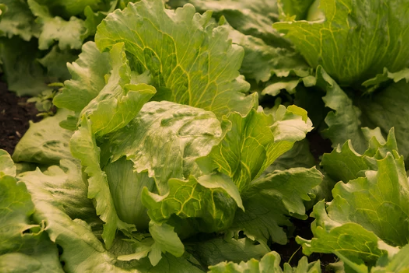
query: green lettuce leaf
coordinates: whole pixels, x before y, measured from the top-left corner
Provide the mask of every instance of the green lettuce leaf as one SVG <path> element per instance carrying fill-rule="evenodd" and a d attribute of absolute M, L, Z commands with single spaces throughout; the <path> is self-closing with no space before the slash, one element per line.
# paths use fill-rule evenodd
<path fill-rule="evenodd" d="M 1 10 L 3 10 L 1 15 L 0 28 L 2 36 L 4 35 L 10 38 L 15 35 L 20 36 L 23 40 L 28 41 L 30 40 L 32 36 L 37 36 L 37 32 L 34 21 L 35 18 L 33 14 L 32 14 L 26 1 L 2 0 L 0 4 L 4 4 L 6 8 Z"/>
<path fill-rule="evenodd" d="M 362 112 L 362 125 L 370 127 L 379 127 L 383 135 L 387 135 L 388 131 L 394 126 L 397 141 L 399 148 L 399 153 L 403 155 L 405 159 L 405 164 L 409 158 L 409 142 L 407 137 L 407 133 L 409 129 L 407 121 L 409 114 L 405 105 L 405 102 L 408 98 L 408 92 L 409 84 L 402 80 L 398 82 L 390 84 L 386 87 L 381 89 L 370 97 L 358 99 L 357 104 L 360 108 Z"/>
<path fill-rule="evenodd" d="M 155 88 L 149 85 L 143 83 L 135 84 L 131 84 L 131 73 L 124 49 L 124 43 L 118 43 L 113 46 L 110 52 L 112 63 L 112 71 L 107 83 L 99 93 L 97 97 L 92 100 L 80 113 L 80 118 L 83 116 L 90 120 L 92 125 L 92 132 L 98 137 L 116 131 L 125 126 L 136 116 L 143 106 L 156 92 Z"/>
<path fill-rule="evenodd" d="M 253 110 L 245 117 L 234 113 L 222 120 L 226 123 L 231 123 L 231 127 L 227 132 L 220 144 L 214 147 L 208 156 L 198 159 L 198 162 L 204 172 L 216 170 L 226 174 L 231 177 L 241 192 L 245 191 L 251 182 L 262 174 L 266 168 L 272 164 L 277 158 L 292 148 L 295 142 L 303 139 L 308 131 L 312 130 L 311 122 L 307 117 L 305 110 L 292 105 L 286 109 L 284 106 L 280 106 L 272 115 L 268 115 L 263 112 Z"/>
<path fill-rule="evenodd" d="M 94 42 L 86 42 L 82 48 L 82 52 L 76 62 L 67 65 L 69 71 L 73 79 L 65 82 L 61 92 L 55 96 L 53 102 L 57 107 L 64 108 L 77 112 L 80 112 L 90 101 L 96 97 L 106 84 L 105 79 L 105 75 L 109 74 L 112 68 L 110 62 L 110 57 L 109 53 L 100 53 Z"/>
<path fill-rule="evenodd" d="M 35 60 L 39 57 L 39 53 L 37 49 L 37 39 L 31 39 L 28 43 L 16 37 L 10 39 L 0 38 L 0 57 L 5 78 L 8 84 L 8 90 L 16 92 L 17 96 L 28 95 L 36 95 L 48 88 L 46 84 L 49 80 L 45 74 L 40 64 Z"/>
<path fill-rule="evenodd" d="M 320 261 L 309 263 L 306 257 L 303 257 L 298 263 L 297 267 L 293 268 L 287 263 L 284 264 L 284 271 L 280 266 L 280 262 L 281 258 L 277 252 L 270 252 L 260 259 L 261 260 L 252 259 L 246 262 L 243 261 L 239 263 L 228 262 L 224 262 L 209 268 L 210 269 L 209 273 L 243 273 L 247 272 L 262 273 L 290 273 L 294 272 L 301 273 L 321 273 Z"/>
<path fill-rule="evenodd" d="M 76 17 L 71 17 L 69 22 L 58 16 L 53 17 L 50 13 L 48 7 L 44 5 L 41 5 L 34 0 L 28 0 L 28 4 L 32 12 L 36 17 L 36 21 L 41 27 L 39 38 L 39 42 L 38 49 L 43 50 L 47 49 L 56 41 L 58 41 L 58 45 L 60 49 L 80 49 L 84 38 L 82 34 L 85 32 L 85 26 L 83 20 L 79 19 Z"/>
<path fill-rule="evenodd" d="M 17 162 L 29 162 L 48 165 L 57 164 L 62 159 L 72 159 L 72 157 L 69 146 L 69 142 L 73 132 L 61 128 L 59 125 L 60 122 L 66 119 L 67 115 L 71 114 L 71 111 L 64 109 L 59 109 L 57 113 L 52 117 L 48 117 L 37 123 L 30 122 L 30 127 L 17 145 L 13 154 L 13 160 Z"/>
<path fill-rule="evenodd" d="M 44 231 L 44 227 L 32 221 L 32 217 L 34 212 L 34 206 L 25 184 L 17 181 L 15 177 L 15 168 L 10 157 L 4 150 L 0 150 L 1 155 L 0 176 L 0 271 L 5 272 L 43 272 L 48 273 L 55 272 L 62 273 L 63 271 L 59 260 L 57 247 L 51 243 Z"/>
<path fill-rule="evenodd" d="M 168 186 L 167 181 L 171 178 L 187 178 L 191 175 L 196 175 L 200 174 L 200 170 L 194 159 L 208 154 L 214 145 L 219 143 L 223 132 L 219 121 L 213 113 L 208 111 L 184 105 L 164 101 L 162 102 L 150 102 L 144 105 L 138 116 L 125 127 L 113 133 L 109 138 L 111 161 L 114 162 L 124 156 L 134 163 L 133 170 L 139 173 L 147 171 L 150 177 L 155 178 L 156 186 L 160 194 L 165 194 L 168 190 Z"/>
<path fill-rule="evenodd" d="M 190 4 L 176 11 L 165 10 L 162 1 L 143 0 L 135 4 L 130 3 L 127 8 L 122 11 L 116 11 L 107 16 L 99 26 L 95 39 L 98 48 L 102 51 L 109 49 L 118 42 L 124 43 L 127 56 L 130 61 L 131 69 L 140 74 L 145 71 L 149 71 L 152 81 L 152 85 L 158 90 L 154 100 L 167 100 L 196 107 L 215 112 L 219 119 L 225 114 L 235 111 L 245 114 L 256 104 L 256 95 L 246 97 L 243 93 L 249 89 L 249 85 L 241 80 L 236 80 L 243 56 L 243 50 L 227 41 L 228 29 L 222 26 L 214 28 L 214 25 L 209 25 L 210 13 L 202 15 L 195 14 L 195 10 Z M 187 38 L 190 43 L 185 43 Z M 230 62 L 225 62 L 226 58 Z"/>
<path fill-rule="evenodd" d="M 401 42 L 409 39 L 408 20 L 406 9 L 409 5 L 406 1 L 401 0 L 390 3 L 375 0 L 355 1 L 350 0 L 344 1 L 320 0 L 320 7 L 326 18 L 312 22 L 302 21 L 281 22 L 273 24 L 276 29 L 285 34 L 286 38 L 290 39 L 312 67 L 322 65 L 329 75 L 335 79 L 341 86 L 348 85 L 359 85 L 368 79 L 373 77 L 382 72 L 385 67 L 390 71 L 396 72 L 406 67 L 409 61 L 409 47 Z"/>
<path fill-rule="evenodd" d="M 66 64 L 75 61 L 77 57 L 77 52 L 72 51 L 68 50 L 60 50 L 57 45 L 52 47 L 50 52 L 42 58 L 38 60 L 41 65 L 47 69 L 47 76 L 63 81 L 71 78 L 68 70 Z"/>
<path fill-rule="evenodd" d="M 225 261 L 229 261 L 238 263 L 242 261 L 246 261 L 252 259 L 259 259 L 261 258 L 270 251 L 268 247 L 257 243 L 247 238 L 236 239 L 229 236 L 232 236 L 228 233 L 223 237 L 219 237 L 202 241 L 186 242 L 186 250 L 191 253 L 204 268 L 208 268 L 209 267 Z"/>
<path fill-rule="evenodd" d="M 256 0 L 252 1 L 222 0 L 218 1 L 190 0 L 170 0 L 169 5 L 174 8 L 179 7 L 187 3 L 194 5 L 197 10 L 202 13 L 209 10 L 212 11 L 217 20 L 223 16 L 233 28 L 246 35 L 250 35 L 262 39 L 265 43 L 279 47 L 289 48 L 291 46 L 289 42 L 281 37 L 279 33 L 270 26 L 274 23 L 278 21 L 279 13 L 277 3 L 277 1 Z"/>
<path fill-rule="evenodd" d="M 109 188 L 106 175 L 101 169 L 100 164 L 100 148 L 96 145 L 95 136 L 92 134 L 91 123 L 92 122 L 83 117 L 80 128 L 75 132 L 70 141 L 70 146 L 73 156 L 81 161 L 81 165 L 85 168 L 84 171 L 88 176 L 88 198 L 96 200 L 95 201 L 96 214 L 100 216 L 101 220 L 105 222 L 102 237 L 108 250 L 112 245 L 115 235 L 117 229 L 122 230 L 127 233 L 134 231 L 134 225 L 127 224 L 119 219 L 115 208 Z"/>
<path fill-rule="evenodd" d="M 248 237 L 265 245 L 271 239 L 275 242 L 282 244 L 287 244 L 287 236 L 282 227 L 284 226 L 291 227 L 292 225 L 288 217 L 291 216 L 302 219 L 307 219 L 306 211 L 303 202 L 311 200 L 308 194 L 313 188 L 322 182 L 322 175 L 315 167 L 310 169 L 298 168 L 294 168 L 287 170 L 274 172 L 254 181 L 242 195 L 245 211 L 237 211 L 235 219 L 231 229 L 235 231 L 243 231 Z"/>
<path fill-rule="evenodd" d="M 332 191 L 334 199 L 326 208 L 324 202 L 319 202 L 314 208 L 313 216 L 317 219 L 312 223 L 312 230 L 315 237 L 311 240 L 297 239 L 303 246 L 303 250 L 306 255 L 315 252 L 340 254 L 349 259 L 358 258 L 373 266 L 380 256 L 395 252 L 394 247 L 408 244 L 409 235 L 408 230 L 407 212 L 409 208 L 409 187 L 402 156 L 398 155 L 396 150 L 389 151 L 392 141 L 388 144 L 382 145 L 376 152 L 373 146 L 367 151 L 368 157 L 365 161 L 376 170 L 365 170 L 365 176 L 350 180 L 346 185 L 342 182 L 337 183 Z"/>
<path fill-rule="evenodd" d="M 162 196 L 149 192 L 147 188 L 144 189 L 142 195 L 142 202 L 148 210 L 148 214 L 151 219 L 156 222 L 164 222 L 171 218 L 172 215 L 177 215 L 180 219 L 193 218 L 190 223 L 196 231 L 208 233 L 222 231 L 229 227 L 232 223 L 237 206 L 244 210 L 241 198 L 237 188 L 228 176 L 219 174 L 201 176 L 197 179 L 192 176 L 186 181 L 175 179 L 168 180 L 169 190 L 167 194 Z"/>

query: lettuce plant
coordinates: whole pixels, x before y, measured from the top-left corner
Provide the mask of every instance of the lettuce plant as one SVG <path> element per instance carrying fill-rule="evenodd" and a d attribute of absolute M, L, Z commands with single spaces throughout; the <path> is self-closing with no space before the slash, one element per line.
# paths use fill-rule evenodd
<path fill-rule="evenodd" d="M 313 0 L 245 1 L 229 1 L 172 0 L 165 3 L 155 0 L 142 0 L 135 3 L 94 1 L 68 2 L 31 0 L 26 3 L 36 18 L 33 26 L 31 17 L 22 17 L 18 28 L 5 11 L 1 23 L 25 38 L 34 34 L 41 50 L 70 46 L 81 49 L 78 59 L 66 65 L 70 76 L 52 102 L 58 109 L 57 114 L 32 125 L 11 156 L 0 150 L 0 238 L 5 238 L 0 247 L 0 269 L 19 272 L 322 272 L 321 262 L 302 257 L 295 268 L 288 263 L 282 264 L 274 246 L 287 244 L 294 235 L 294 222 L 308 219 L 307 210 L 312 209 L 312 238 L 295 237 L 304 254 L 323 253 L 336 255 L 340 261 L 332 265 L 336 272 L 406 272 L 408 268 L 408 179 L 405 167 L 408 146 L 404 137 L 405 125 L 396 117 L 405 96 L 407 61 L 405 11 L 406 2 Z M 334 150 L 318 159 L 311 154 L 306 136 L 314 127 L 325 137 L 331 140 Z M 87 37 L 95 35 L 95 42 L 75 32 L 84 24 Z M 86 21 L 77 18 L 85 10 Z M 271 104 L 267 96 L 279 96 Z M 74 32 L 64 35 L 68 28 Z M 122 7 L 114 11 L 109 7 Z"/>

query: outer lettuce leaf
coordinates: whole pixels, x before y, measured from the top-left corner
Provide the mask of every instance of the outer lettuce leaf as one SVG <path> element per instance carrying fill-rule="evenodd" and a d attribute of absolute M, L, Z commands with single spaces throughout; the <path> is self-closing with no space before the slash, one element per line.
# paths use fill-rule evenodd
<path fill-rule="evenodd" d="M 406 9 L 409 5 L 405 0 L 394 1 L 393 3 L 374 0 L 356 1 L 351 0 L 343 1 L 321 0 L 320 6 L 326 18 L 313 22 L 295 21 L 275 23 L 274 27 L 285 34 L 286 38 L 290 39 L 312 67 L 320 65 L 341 85 L 359 85 L 366 80 L 373 77 L 382 72 L 385 67 L 390 71 L 396 72 L 406 67 L 409 61 L 409 47 L 401 42 L 409 39 L 409 33 L 408 28 L 409 24 Z"/>
<path fill-rule="evenodd" d="M 6 6 L 4 13 L 1 14 L 0 28 L 3 33 L 0 33 L 10 38 L 15 35 L 20 36 L 23 40 L 28 41 L 30 40 L 32 36 L 36 36 L 37 32 L 35 28 L 34 17 L 29 8 L 28 4 L 24 1 L 7 0 L 3 0 L 0 2 Z"/>
<path fill-rule="evenodd" d="M 303 139 L 308 131 L 312 130 L 311 121 L 307 118 L 305 110 L 292 105 L 286 109 L 284 106 L 280 106 L 273 116 L 253 110 L 245 117 L 234 113 L 229 116 L 224 118 L 225 123 L 231 122 L 231 129 L 227 131 L 226 135 L 220 144 L 214 147 L 209 155 L 198 160 L 199 164 L 204 171 L 209 171 L 216 170 L 226 174 L 231 177 L 241 192 L 245 190 L 253 180 L 260 176 L 268 166 L 269 166 L 281 155 L 291 149 L 295 142 Z"/>
<path fill-rule="evenodd" d="M 58 124 L 65 119 L 72 112 L 65 109 L 59 109 L 55 116 L 48 117 L 37 123 L 30 122 L 30 127 L 16 147 L 12 158 L 17 162 L 30 162 L 49 165 L 58 163 L 63 158 L 73 159 L 69 147 L 69 141 L 72 135 L 72 132 L 61 128 Z"/>
<path fill-rule="evenodd" d="M 317 68 L 316 82 L 317 86 L 326 91 L 327 95 L 323 98 L 325 106 L 335 111 L 329 112 L 325 119 L 328 128 L 323 131 L 323 136 L 331 140 L 333 147 L 337 147 L 338 144 L 342 144 L 350 138 L 354 147 L 358 152 L 364 152 L 368 144 L 368 137 L 361 128 L 361 112 L 359 108 L 354 105 L 352 101 L 348 96 L 330 76 L 329 76 L 321 66 Z"/>
<path fill-rule="evenodd" d="M 76 165 L 69 161 L 61 161 L 61 167 L 53 166 L 43 173 L 38 170 L 22 174 L 18 177 L 26 184 L 34 202 L 35 210 L 34 214 L 36 221 L 46 221 L 46 230 L 52 241 L 61 246 L 63 250 L 61 259 L 64 263 L 64 271 L 72 273 L 79 272 L 110 272 L 114 273 L 129 272 L 133 273 L 144 272 L 167 272 L 171 273 L 182 272 L 201 272 L 183 258 L 176 258 L 166 253 L 157 267 L 153 267 L 146 258 L 135 263 L 124 263 L 118 262 L 118 256 L 133 253 L 131 245 L 121 239 L 116 239 L 111 252 L 107 251 L 97 237 L 91 230 L 97 228 L 93 223 L 95 216 L 87 218 L 84 213 L 86 209 L 93 210 L 93 206 L 86 197 L 85 185 Z M 88 222 L 78 219 L 72 220 L 67 214 L 74 218 L 81 217 Z M 49 272 L 59 272 L 55 270 Z"/>
<path fill-rule="evenodd" d="M 63 212 L 73 219 L 81 219 L 88 222 L 88 224 L 94 228 L 102 224 L 97 215 L 92 201 L 87 196 L 87 186 L 82 175 L 81 167 L 77 162 L 70 160 L 62 159 L 59 166 L 52 166 L 43 172 L 38 169 L 34 171 L 22 173 L 18 175 L 18 179 L 22 181 L 28 181 L 41 184 L 41 188 L 54 198 L 53 204 L 63 210 Z"/>
<path fill-rule="evenodd" d="M 397 83 L 393 83 L 368 98 L 363 98 L 358 100 L 358 104 L 362 112 L 362 119 L 363 125 L 373 127 L 379 127 L 385 136 L 390 129 L 390 128 L 394 127 L 396 135 L 396 139 L 399 147 L 399 153 L 403 155 L 407 163 L 409 158 L 409 142 L 407 136 L 409 129 L 408 122 L 407 122 L 409 115 L 405 102 L 407 101 L 409 93 L 407 91 L 409 87 L 409 84 L 402 80 Z"/>
<path fill-rule="evenodd" d="M 79 113 L 90 101 L 96 97 L 106 84 L 104 76 L 111 71 L 110 56 L 108 53 L 100 53 L 94 42 L 86 42 L 82 48 L 82 52 L 76 62 L 67 65 L 72 78 L 71 80 L 66 81 L 61 93 L 57 94 L 53 101 L 56 106 L 61 108 L 65 108 Z"/>
<path fill-rule="evenodd" d="M 81 48 L 82 43 L 84 38 L 82 34 L 85 32 L 85 26 L 83 20 L 79 19 L 75 17 L 71 17 L 69 21 L 66 21 L 59 16 L 53 17 L 50 13 L 47 6 L 41 5 L 34 0 L 28 0 L 28 3 L 31 10 L 36 17 L 36 21 L 41 27 L 41 31 L 39 37 L 39 42 L 38 49 L 43 50 L 47 49 L 57 40 L 60 49 L 77 49 Z"/>
<path fill-rule="evenodd" d="M 69 17 L 75 15 L 81 15 L 84 11 L 84 9 L 88 6 L 95 10 L 104 8 L 102 4 L 109 1 L 99 0 L 87 0 L 83 1 L 67 0 L 36 0 L 40 4 L 49 7 L 53 14 L 58 13 L 65 17 Z"/>
<path fill-rule="evenodd" d="M 34 207 L 30 196 L 24 183 L 18 182 L 15 178 L 15 168 L 10 157 L 4 150 L 0 150 L 1 155 L 0 174 L 0 259 L 0 271 L 5 272 L 58 272 L 63 272 L 58 257 L 58 251 L 56 246 L 51 243 L 44 231 L 43 227 L 31 222 L 31 218 L 34 211 Z"/>
<path fill-rule="evenodd" d="M 186 248 L 200 263 L 203 267 L 207 268 L 214 265 L 226 261 L 236 262 L 247 261 L 251 259 L 259 259 L 261 258 L 270 251 L 268 247 L 260 244 L 255 244 L 255 242 L 247 238 L 236 239 L 230 237 L 230 234 L 227 234 L 223 237 L 219 237 L 203 241 L 195 241 L 190 243 L 186 243 Z"/>
<path fill-rule="evenodd" d="M 401 158 L 396 151 L 388 152 L 388 144 L 384 144 L 375 154 L 374 149 L 370 148 L 367 153 L 373 157 L 365 160 L 377 170 L 369 170 L 365 172 L 365 176 L 349 181 L 347 185 L 341 182 L 337 183 L 333 190 L 334 199 L 325 210 L 324 202 L 319 202 L 314 208 L 314 216 L 317 220 L 311 225 L 314 236 L 312 240 L 297 239 L 303 246 L 304 253 L 309 254 L 313 252 L 333 253 L 337 252 L 349 259 L 358 258 L 373 266 L 377 259 L 386 253 L 394 253 L 393 246 L 402 246 L 407 244 L 409 239 L 407 219 L 407 212 L 409 208 L 409 187 L 402 156 Z"/>
<path fill-rule="evenodd" d="M 224 262 L 219 264 L 215 266 L 211 266 L 209 273 L 243 273 L 247 272 L 262 273 L 290 273 L 294 272 L 301 273 L 321 273 L 320 261 L 317 261 L 312 263 L 308 263 L 307 257 L 303 257 L 299 262 L 297 268 L 292 268 L 289 264 L 285 263 L 284 266 L 284 271 L 280 266 L 280 261 L 281 259 L 278 253 L 274 252 L 270 252 L 263 257 L 259 260 L 252 259 L 246 262 L 243 261 L 238 264 L 231 262 Z"/>
<path fill-rule="evenodd" d="M 47 75 L 54 78 L 61 80 L 66 80 L 71 78 L 71 75 L 70 75 L 66 65 L 68 62 L 72 62 L 76 60 L 78 53 L 74 51 L 68 50 L 60 50 L 57 45 L 54 45 L 49 53 L 42 58 L 38 60 L 41 65 L 47 69 Z"/>
<path fill-rule="evenodd" d="M 256 95 L 246 97 L 241 93 L 249 90 L 249 85 L 245 82 L 236 80 L 243 56 L 242 49 L 233 45 L 226 39 L 228 32 L 227 27 L 215 27 L 209 25 L 210 13 L 202 15 L 195 14 L 194 8 L 190 5 L 176 11 L 165 10 L 162 1 L 144 0 L 134 4 L 130 3 L 124 11 L 116 11 L 107 16 L 100 25 L 95 38 L 98 47 L 101 51 L 111 48 L 116 42 L 123 42 L 131 65 L 131 69 L 139 73 L 149 70 L 152 80 L 152 84 L 159 91 L 153 99 L 173 101 L 212 111 L 220 118 L 225 114 L 235 111 L 245 114 L 256 104 Z"/>
<path fill-rule="evenodd" d="M 173 227 L 164 223 L 160 224 L 151 221 L 149 225 L 149 230 L 150 234 L 154 240 L 149 256 L 150 261 L 153 266 L 156 266 L 162 257 L 162 253 L 168 252 L 177 257 L 181 257 L 184 253 L 185 249 L 183 244 L 178 236 L 175 231 Z"/>
<path fill-rule="evenodd" d="M 286 77 L 293 74 L 306 77 L 309 73 L 309 67 L 304 60 L 298 53 L 291 49 L 268 45 L 262 39 L 248 35 L 243 34 L 237 30 L 231 29 L 229 34 L 229 38 L 232 39 L 232 42 L 241 46 L 244 48 L 245 53 L 242 65 L 239 72 L 244 75 L 248 79 L 253 79 L 257 81 L 267 82 L 273 75 L 277 75 L 279 77 Z M 296 86 L 299 82 L 297 78 Z"/>
<path fill-rule="evenodd" d="M 244 231 L 247 237 L 266 245 L 270 238 L 275 242 L 282 244 L 287 244 L 287 236 L 281 226 L 292 226 L 288 216 L 291 216 L 303 219 L 307 218 L 303 201 L 307 201 L 311 200 L 308 194 L 313 188 L 322 182 L 322 174 L 316 169 L 293 168 L 285 171 L 278 171 L 268 174 L 264 177 L 254 181 L 246 191 L 242 194 L 243 202 L 246 211 L 237 211 L 232 228 L 234 231 Z"/>
<path fill-rule="evenodd" d="M 200 174 L 199 168 L 195 162 L 195 159 L 208 154 L 214 145 L 220 142 L 223 132 L 220 123 L 214 114 L 211 112 L 192 107 L 164 101 L 165 102 L 150 102 L 145 104 L 138 116 L 127 126 L 111 135 L 109 139 L 110 152 L 113 162 L 124 156 L 134 163 L 133 170 L 139 173 L 147 171 L 150 177 L 154 177 L 159 194 L 165 194 L 168 190 L 168 185 L 167 181 L 171 178 L 187 178 L 191 175 L 196 175 Z"/>
<path fill-rule="evenodd" d="M 4 72 L 6 80 L 8 84 L 8 89 L 17 93 L 18 96 L 27 95 L 35 95 L 45 90 L 47 87 L 46 83 L 49 79 L 45 76 L 41 66 L 36 61 L 38 54 L 36 39 L 26 42 L 16 37 L 10 39 L 0 38 L 0 57 L 2 64 L 2 68 Z"/>
<path fill-rule="evenodd" d="M 226 18 L 229 23 L 233 28 L 246 35 L 250 35 L 261 39 L 268 44 L 276 46 L 290 48 L 290 43 L 281 37 L 278 32 L 271 27 L 273 23 L 278 21 L 278 10 L 277 1 L 256 0 L 254 1 L 241 1 L 227 0 L 215 1 L 193 0 L 170 0 L 168 4 L 174 8 L 181 6 L 187 3 L 193 4 L 198 11 L 202 13 L 210 9 L 218 20 L 222 16 Z"/>
<path fill-rule="evenodd" d="M 85 118 L 83 118 L 80 128 L 75 132 L 70 141 L 71 151 L 74 157 L 81 160 L 81 165 L 85 168 L 84 171 L 88 176 L 88 198 L 95 199 L 95 206 L 97 214 L 105 222 L 102 237 L 108 250 L 112 245 L 115 235 L 117 229 L 123 230 L 124 232 L 129 233 L 134 230 L 134 226 L 123 222 L 118 217 L 109 188 L 105 172 L 102 171 L 100 165 L 100 149 L 96 144 L 95 138 L 92 133 L 91 122 Z"/>
<path fill-rule="evenodd" d="M 13 161 L 8 153 L 4 150 L 0 150 L 0 172 L 4 175 L 12 176 L 12 177 L 16 176 L 16 167 Z"/>
<path fill-rule="evenodd" d="M 138 113 L 146 102 L 154 95 L 156 91 L 154 87 L 142 83 L 138 84 L 130 84 L 131 80 L 131 72 L 127 61 L 123 43 L 118 43 L 113 46 L 110 52 L 112 63 L 112 69 L 111 74 L 107 83 L 95 99 L 94 99 L 80 112 L 80 117 L 85 116 L 91 121 L 93 134 L 99 137 L 118 130 L 128 124 Z"/>
<path fill-rule="evenodd" d="M 363 155 L 356 152 L 352 146 L 351 141 L 347 141 L 344 145 L 338 147 L 329 154 L 324 154 L 321 163 L 325 171 L 330 177 L 336 181 L 342 181 L 346 183 L 351 180 L 355 179 L 364 175 L 364 171 L 369 170 L 377 170 L 376 159 L 381 159 L 387 156 L 387 152 L 391 153 L 394 151 L 398 151 L 397 145 L 395 137 L 394 129 L 391 129 L 388 136 L 387 141 L 385 141 L 380 133 L 378 133 L 371 138 L 369 142 L 369 147 Z"/>
<path fill-rule="evenodd" d="M 197 179 L 192 176 L 186 181 L 175 179 L 168 180 L 169 190 L 167 194 L 162 196 L 149 192 L 147 188 L 144 189 L 142 195 L 142 202 L 148 210 L 148 214 L 153 221 L 158 222 L 163 222 L 168 220 L 173 215 L 177 215 L 180 219 L 193 218 L 191 224 L 196 231 L 210 233 L 224 230 L 230 226 L 234 218 L 235 211 L 237 206 L 244 210 L 241 198 L 237 188 L 228 176 L 219 174 L 201 176 Z"/>

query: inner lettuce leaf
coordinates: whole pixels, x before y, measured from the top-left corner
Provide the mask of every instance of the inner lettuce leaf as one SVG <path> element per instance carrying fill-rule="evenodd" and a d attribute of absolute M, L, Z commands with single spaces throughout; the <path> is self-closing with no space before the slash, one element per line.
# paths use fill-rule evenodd
<path fill-rule="evenodd" d="M 335 79 L 342 86 L 355 86 L 359 88 L 363 82 L 383 72 L 384 67 L 394 73 L 407 67 L 409 63 L 409 46 L 402 42 L 409 39 L 409 24 L 406 9 L 409 5 L 408 1 L 402 0 L 392 2 L 388 1 L 368 0 L 360 1 L 350 0 L 344 1 L 320 0 L 319 6 L 326 18 L 315 21 L 299 21 L 279 22 L 274 24 L 274 28 L 285 34 L 285 37 L 292 41 L 298 50 L 305 58 L 312 68 L 322 65 L 329 75 Z"/>
<path fill-rule="evenodd" d="M 144 0 L 134 4 L 130 3 L 123 11 L 117 10 L 106 17 L 99 26 L 95 38 L 97 47 L 102 51 L 112 48 L 116 43 L 123 42 L 127 56 L 130 61 L 131 70 L 141 74 L 145 71 L 150 71 L 151 83 L 157 90 L 154 100 L 165 100 L 185 104 L 214 112 L 220 120 L 223 115 L 233 111 L 245 114 L 256 104 L 256 94 L 246 97 L 243 93 L 249 89 L 249 85 L 241 79 L 236 79 L 239 75 L 238 71 L 243 58 L 243 49 L 227 41 L 228 29 L 222 26 L 217 27 L 209 22 L 212 13 L 208 12 L 202 15 L 196 14 L 193 6 L 189 5 L 176 10 L 165 10 L 162 1 Z"/>
<path fill-rule="evenodd" d="M 223 119 L 227 123 L 231 122 L 231 127 L 227 132 L 221 143 L 214 147 L 208 156 L 198 159 L 198 163 L 205 172 L 210 172 L 214 170 L 224 173 L 232 178 L 240 192 L 244 192 L 251 182 L 258 177 L 280 156 L 291 149 L 296 141 L 299 141 L 305 138 L 306 133 L 312 130 L 312 122 L 308 119 L 306 111 L 296 106 L 290 106 L 287 108 L 281 105 L 273 114 L 268 115 L 260 111 L 252 110 L 245 118 L 238 114 L 234 113 Z"/>
<path fill-rule="evenodd" d="M 149 176 L 155 179 L 157 189 L 160 194 L 165 194 L 168 190 L 167 181 L 171 178 L 177 178 L 182 179 L 187 178 L 191 175 L 200 175 L 200 170 L 195 161 L 196 158 L 207 155 L 215 144 L 219 143 L 223 134 L 223 129 L 220 122 L 212 112 L 206 111 L 201 109 L 164 101 L 162 102 L 150 102 L 145 104 L 139 114 L 125 127 L 110 135 L 109 140 L 109 152 L 113 162 L 124 156 L 133 162 L 133 167 L 134 171 L 140 173 L 147 170 Z"/>
<path fill-rule="evenodd" d="M 374 136 L 372 145 L 366 152 L 365 161 L 370 167 L 362 170 L 362 174 L 347 183 L 338 182 L 332 192 L 334 200 L 326 205 L 321 201 L 314 206 L 313 216 L 317 219 L 311 225 L 314 236 L 310 241 L 297 237 L 297 241 L 303 246 L 303 252 L 308 255 L 314 252 L 339 254 L 349 259 L 359 259 L 372 267 L 380 257 L 388 254 L 393 255 L 399 247 L 408 244 L 408 231 L 409 187 L 403 159 L 396 150 L 392 150 L 396 144 L 391 135 L 387 143 L 380 144 Z M 357 155 L 347 151 L 341 151 L 347 159 L 348 164 L 353 165 L 356 160 Z M 353 157 L 348 159 L 348 154 Z M 349 178 L 343 175 L 339 177 Z"/>

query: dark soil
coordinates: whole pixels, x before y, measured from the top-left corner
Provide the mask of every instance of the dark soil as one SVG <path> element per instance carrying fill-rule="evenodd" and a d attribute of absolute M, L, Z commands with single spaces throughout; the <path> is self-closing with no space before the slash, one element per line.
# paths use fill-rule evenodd
<path fill-rule="evenodd" d="M 28 97 L 18 97 L 12 92 L 8 91 L 6 83 L 0 82 L 0 149 L 3 149 L 12 154 L 17 143 L 27 130 L 29 127 L 29 119 L 35 122 L 40 120 L 40 118 L 36 116 L 38 112 L 33 103 L 26 103 Z"/>

